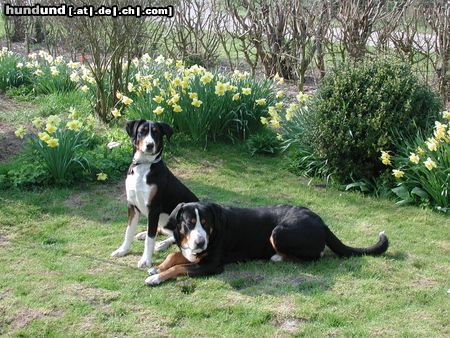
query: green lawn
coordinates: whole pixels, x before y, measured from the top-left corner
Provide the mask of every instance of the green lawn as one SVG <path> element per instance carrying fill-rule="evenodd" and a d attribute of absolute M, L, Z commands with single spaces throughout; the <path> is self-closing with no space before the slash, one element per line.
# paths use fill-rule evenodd
<path fill-rule="evenodd" d="M 281 157 L 250 157 L 242 146 L 216 145 L 205 151 L 192 146 L 178 146 L 167 160 L 169 166 L 201 199 L 245 206 L 286 203 L 308 206 L 322 216 L 330 227 L 344 242 L 354 245 L 367 245 L 376 241 L 378 232 L 385 230 L 391 242 L 391 247 L 385 256 L 340 259 L 328 251 L 322 260 L 311 263 L 288 263 L 257 262 L 229 265 L 223 274 L 206 278 L 184 278 L 151 288 L 143 285 L 147 272 L 136 267 L 143 248 L 143 242 L 133 242 L 131 254 L 121 259 L 112 259 L 109 255 L 121 242 L 126 224 L 126 204 L 122 182 L 90 185 L 73 189 L 47 189 L 36 191 L 0 191 L 0 334 L 18 336 L 229 336 L 369 336 L 435 337 L 449 335 L 449 272 L 450 242 L 449 219 L 442 215 L 414 207 L 397 207 L 393 202 L 330 189 L 308 186 L 306 181 L 287 172 L 281 165 Z M 157 253 L 154 260 L 158 264 L 167 253 Z"/>

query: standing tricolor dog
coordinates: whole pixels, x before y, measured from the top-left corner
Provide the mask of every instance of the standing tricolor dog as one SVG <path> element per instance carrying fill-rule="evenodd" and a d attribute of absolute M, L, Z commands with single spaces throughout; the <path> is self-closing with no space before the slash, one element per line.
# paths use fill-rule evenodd
<path fill-rule="evenodd" d="M 145 239 L 144 253 L 138 263 L 138 267 L 142 268 L 151 265 L 153 252 L 155 248 L 155 239 L 157 231 L 159 225 L 161 231 L 169 235 L 167 239 L 157 244 L 156 250 L 163 250 L 175 242 L 172 232 L 165 229 L 168 216 L 177 205 L 182 202 L 195 202 L 199 199 L 172 174 L 161 159 L 163 148 L 163 141 L 164 135 L 169 139 L 174 132 L 168 124 L 143 120 L 137 120 L 127 122 L 126 130 L 132 141 L 133 147 L 133 159 L 128 171 L 126 182 L 126 190 L 128 205 L 128 225 L 122 245 L 110 255 L 117 257 L 123 256 L 128 252 L 141 214 L 147 217 L 147 231 L 136 236 L 140 239 Z"/>
<path fill-rule="evenodd" d="M 282 261 L 286 259 L 296 259 L 309 260 L 321 258 L 326 245 L 336 254 L 344 257 L 366 255 L 380 255 L 388 249 L 388 239 L 383 232 L 379 234 L 379 239 L 377 243 L 367 248 L 353 248 L 342 243 L 332 232 L 319 216 L 307 208 L 288 205 L 282 205 L 253 208 L 245 208 L 225 207 L 217 204 L 203 203 L 181 203 L 173 211 L 170 216 L 166 227 L 172 230 L 181 252 L 173 253 L 168 256 L 162 264 L 149 270 L 150 277 L 145 280 L 146 285 L 155 285 L 181 275 L 195 276 L 215 274 L 222 272 L 225 264 L 241 261 L 264 259 L 275 261 Z"/>

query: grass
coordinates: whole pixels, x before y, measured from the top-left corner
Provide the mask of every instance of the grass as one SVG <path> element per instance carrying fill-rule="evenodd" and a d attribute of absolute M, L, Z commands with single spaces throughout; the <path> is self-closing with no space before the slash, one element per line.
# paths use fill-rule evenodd
<path fill-rule="evenodd" d="M 305 181 L 289 173 L 281 167 L 279 157 L 249 157 L 242 146 L 216 145 L 205 151 L 189 145 L 177 146 L 169 144 L 173 152 L 165 159 L 169 166 L 201 199 L 243 206 L 284 203 L 304 205 L 318 212 L 344 242 L 354 245 L 367 245 L 375 241 L 379 231 L 386 230 L 392 244 L 385 256 L 341 259 L 328 251 L 320 261 L 309 263 L 292 263 L 253 262 L 229 265 L 223 274 L 205 278 L 183 278 L 152 288 L 142 285 L 147 273 L 135 267 L 144 247 L 142 242 L 134 242 L 130 255 L 120 259 L 113 259 L 108 256 L 121 243 L 127 218 L 123 184 L 100 184 L 69 189 L 50 188 L 31 191 L 2 191 L 0 200 L 0 334 L 19 336 L 258 336 L 288 335 L 309 336 L 370 336 L 433 337 L 449 335 L 448 284 L 450 242 L 449 219 L 441 215 L 414 207 L 399 207 L 390 201 L 306 185 Z M 167 253 L 157 253 L 154 262 L 159 263 Z"/>

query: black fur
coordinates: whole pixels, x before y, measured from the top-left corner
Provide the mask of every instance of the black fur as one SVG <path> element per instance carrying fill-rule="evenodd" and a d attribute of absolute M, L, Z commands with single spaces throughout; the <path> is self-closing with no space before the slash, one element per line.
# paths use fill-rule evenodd
<path fill-rule="evenodd" d="M 185 228 L 182 232 L 182 228 L 195 214 L 195 209 L 198 209 L 200 217 L 206 221 L 203 227 L 209 237 L 209 244 L 205 251 L 197 254 L 199 259 L 196 263 L 191 265 L 192 271 L 196 275 L 216 273 L 222 271 L 223 265 L 235 262 L 262 259 L 269 259 L 277 253 L 284 257 L 306 260 L 319 259 L 326 245 L 339 256 L 380 255 L 388 249 L 388 238 L 381 232 L 378 242 L 373 246 L 366 248 L 353 248 L 345 245 L 335 236 L 318 215 L 306 208 L 288 205 L 282 205 L 253 208 L 243 208 L 227 207 L 216 204 L 204 203 L 184 203 L 177 206 L 170 215 L 167 227 L 174 231 L 174 235 L 179 247 L 184 237 L 188 235 L 189 229 Z M 271 236 L 276 248 L 276 251 L 271 242 Z M 188 266 L 188 274 L 191 275 L 191 270 Z"/>

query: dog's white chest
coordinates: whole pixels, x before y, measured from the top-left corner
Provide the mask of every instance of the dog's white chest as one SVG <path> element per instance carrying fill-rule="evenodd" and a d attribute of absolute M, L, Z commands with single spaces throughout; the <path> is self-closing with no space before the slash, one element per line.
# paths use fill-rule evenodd
<path fill-rule="evenodd" d="M 150 199 L 151 191 L 152 187 L 148 185 L 146 181 L 146 177 L 150 171 L 149 165 L 138 165 L 132 169 L 132 174 L 127 175 L 126 181 L 126 185 L 127 201 L 131 204 L 137 207 L 143 215 L 148 216 L 148 206 L 150 203 Z"/>

